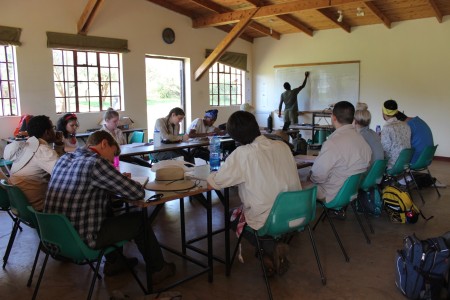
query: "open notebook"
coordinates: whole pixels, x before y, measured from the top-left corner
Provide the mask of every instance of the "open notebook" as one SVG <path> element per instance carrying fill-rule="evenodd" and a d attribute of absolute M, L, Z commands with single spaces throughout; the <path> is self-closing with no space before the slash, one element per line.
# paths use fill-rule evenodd
<path fill-rule="evenodd" d="M 145 186 L 149 180 L 149 177 L 147 176 L 132 176 L 131 179 L 139 183 L 143 186 L 145 187 Z"/>

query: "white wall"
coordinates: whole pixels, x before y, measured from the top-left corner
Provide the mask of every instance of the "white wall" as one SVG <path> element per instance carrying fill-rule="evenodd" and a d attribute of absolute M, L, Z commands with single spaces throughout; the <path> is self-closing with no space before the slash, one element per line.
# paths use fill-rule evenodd
<path fill-rule="evenodd" d="M 381 112 L 382 103 L 389 98 L 397 100 L 399 107 L 408 116 L 419 116 L 427 122 L 433 131 L 435 144 L 439 144 L 436 155 L 450 157 L 450 141 L 448 135 L 450 104 L 450 17 L 445 17 L 443 23 L 438 23 L 435 18 L 424 19 L 392 24 L 391 30 L 382 25 L 365 26 L 352 29 L 351 34 L 339 29 L 315 32 L 313 38 L 302 33 L 285 35 L 278 41 L 268 38 L 257 39 L 253 46 L 254 100 L 259 119 L 257 120 L 265 125 L 269 110 L 277 109 L 280 95 L 274 93 L 275 73 L 273 65 L 360 60 L 360 100 L 368 104 L 372 115 L 372 128 L 383 123 Z M 296 86 L 302 83 L 303 78 L 292 78 L 291 85 Z"/>
<path fill-rule="evenodd" d="M 146 107 L 145 54 L 151 54 L 188 58 L 188 65 L 190 85 L 187 90 L 187 123 L 189 124 L 192 119 L 203 116 L 205 110 L 209 109 L 208 73 L 204 75 L 200 81 L 195 81 L 193 74 L 203 61 L 205 48 L 215 48 L 227 33 L 212 28 L 193 30 L 190 19 L 144 0 L 108 0 L 103 4 L 87 35 L 127 39 L 130 52 L 123 55 L 123 69 L 125 110 L 121 115 L 133 117 L 136 127 L 146 127 Z M 51 31 L 76 34 L 76 25 L 88 0 L 16 0 L 14 1 L 1 1 L 0 18 L 0 25 L 22 28 L 21 41 L 23 45 L 17 48 L 18 80 L 22 114 L 47 114 L 55 124 L 58 117 L 55 112 L 51 49 L 46 47 L 46 32 Z M 95 127 L 102 116 L 101 112 L 78 114 L 81 126 L 80 131 Z M 18 122 L 18 117 L 0 117 L 0 138 L 10 136 Z M 248 69 L 251 70 L 251 44 L 238 38 L 228 50 L 248 54 Z M 170 45 L 165 44 L 161 37 L 162 30 L 167 27 L 174 28 L 176 41 Z M 228 108 L 220 108 L 217 124 L 225 122 L 230 114 L 240 107 L 236 106 Z M 247 100 L 251 100 L 251 78 L 249 74 Z"/>

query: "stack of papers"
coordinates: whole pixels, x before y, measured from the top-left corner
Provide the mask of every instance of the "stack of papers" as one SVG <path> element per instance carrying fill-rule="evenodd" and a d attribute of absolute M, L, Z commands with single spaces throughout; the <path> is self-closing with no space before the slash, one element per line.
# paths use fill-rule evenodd
<path fill-rule="evenodd" d="M 131 179 L 139 183 L 143 186 L 145 186 L 149 180 L 149 177 L 147 176 L 132 176 Z"/>

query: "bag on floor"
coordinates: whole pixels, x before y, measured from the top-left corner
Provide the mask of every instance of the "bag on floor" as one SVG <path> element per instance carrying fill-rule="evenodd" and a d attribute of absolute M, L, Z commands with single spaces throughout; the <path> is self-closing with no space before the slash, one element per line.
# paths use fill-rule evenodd
<path fill-rule="evenodd" d="M 378 188 L 376 186 L 375 188 L 371 188 L 368 192 L 361 190 L 359 190 L 356 203 L 356 207 L 358 212 L 366 212 L 374 216 L 379 216 L 381 215 L 382 207 L 382 201 L 380 193 Z"/>
<path fill-rule="evenodd" d="M 384 207 L 389 216 L 391 221 L 397 223 L 408 223 L 412 224 L 417 222 L 419 215 L 421 215 L 426 221 L 430 220 L 433 216 L 426 218 L 417 206 L 413 202 L 408 192 L 402 190 L 394 186 L 390 185 L 383 189 L 382 196 Z"/>
<path fill-rule="evenodd" d="M 414 179 L 416 183 L 418 188 L 420 189 L 424 188 L 429 187 L 435 183 L 436 179 L 429 174 L 427 173 L 413 172 Z"/>
<path fill-rule="evenodd" d="M 397 251 L 395 266 L 395 284 L 408 299 L 441 299 L 442 292 L 448 293 L 448 283 L 446 279 L 448 275 L 449 265 L 449 250 L 443 238 L 441 237 L 419 240 L 414 234 L 403 239 L 403 248 Z"/>

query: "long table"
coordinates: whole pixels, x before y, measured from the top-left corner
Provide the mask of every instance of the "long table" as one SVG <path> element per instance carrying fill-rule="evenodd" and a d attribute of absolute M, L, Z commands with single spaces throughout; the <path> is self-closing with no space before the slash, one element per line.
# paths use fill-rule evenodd
<path fill-rule="evenodd" d="M 229 217 L 229 196 L 228 189 L 225 189 L 223 194 L 219 191 L 215 191 L 224 206 L 225 224 L 223 231 L 225 235 L 225 260 L 221 260 L 213 256 L 212 243 L 212 236 L 220 231 L 213 232 L 212 227 L 212 198 L 211 194 L 212 190 L 208 188 L 206 181 L 204 180 L 209 173 L 209 165 L 198 167 L 194 167 L 191 176 L 197 182 L 197 186 L 190 190 L 182 192 L 164 192 L 163 197 L 156 201 L 148 202 L 144 200 L 134 201 L 128 201 L 130 204 L 140 208 L 145 224 L 151 223 L 156 219 L 157 215 L 164 205 L 164 203 L 175 200 L 179 200 L 180 208 L 181 252 L 175 249 L 162 245 L 162 248 L 183 258 L 203 268 L 194 274 L 173 283 L 158 291 L 166 290 L 178 285 L 186 281 L 197 277 L 208 272 L 208 281 L 213 282 L 213 259 L 226 263 L 226 274 L 229 275 L 231 258 L 230 253 L 230 243 L 229 230 L 230 226 Z M 202 199 L 201 204 L 205 207 L 207 214 L 207 230 L 206 235 L 188 241 L 186 237 L 186 233 L 184 207 L 184 198 L 188 197 L 198 195 L 198 198 Z M 156 174 L 148 168 L 120 161 L 119 167 L 120 171 L 130 173 L 134 176 L 148 176 L 150 181 L 154 180 Z M 146 264 L 146 270 L 147 292 L 150 293 L 154 292 L 150 267 Z M 187 248 L 208 257 L 206 265 L 197 259 L 187 255 Z M 205 251 L 192 245 L 192 243 L 205 238 L 207 241 L 207 250 Z M 155 194 L 155 191 L 146 190 L 145 200 Z M 154 208 L 150 215 L 148 213 L 149 206 Z M 205 199 L 203 193 L 207 194 Z"/>
<path fill-rule="evenodd" d="M 126 136 L 126 140 L 128 141 L 129 135 L 134 132 L 138 131 L 142 132 L 148 129 L 144 128 L 130 128 L 128 129 L 123 129 L 122 131 L 125 135 Z M 91 135 L 93 131 L 89 131 L 91 132 L 87 132 L 77 133 L 75 137 L 80 139 L 85 143 L 86 143 L 85 139 Z"/>

